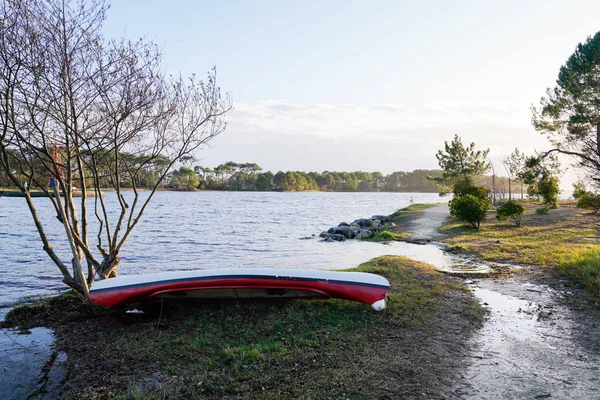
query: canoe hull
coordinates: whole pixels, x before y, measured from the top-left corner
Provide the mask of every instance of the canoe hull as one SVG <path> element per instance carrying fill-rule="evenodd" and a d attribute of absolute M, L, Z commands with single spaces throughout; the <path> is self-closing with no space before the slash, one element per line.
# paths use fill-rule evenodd
<path fill-rule="evenodd" d="M 143 301 L 180 298 L 221 299 L 275 299 L 298 298 L 337 298 L 368 303 L 378 310 L 384 309 L 386 296 L 389 292 L 389 282 L 384 278 L 374 274 L 343 272 L 299 270 L 262 270 L 208 270 L 173 272 L 114 278 L 100 281 L 92 287 L 89 298 L 93 303 L 104 306 L 112 306 Z"/>

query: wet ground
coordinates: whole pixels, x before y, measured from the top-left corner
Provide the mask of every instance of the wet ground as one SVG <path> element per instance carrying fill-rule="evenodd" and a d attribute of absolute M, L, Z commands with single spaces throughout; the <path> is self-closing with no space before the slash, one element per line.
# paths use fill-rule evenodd
<path fill-rule="evenodd" d="M 502 281 L 482 280 L 470 284 L 473 293 L 490 312 L 483 328 L 475 336 L 470 357 L 470 364 L 463 377 L 463 384 L 456 389 L 456 394 L 462 399 L 532 399 L 549 398 L 572 399 L 600 399 L 600 356 L 593 343 L 579 342 L 578 329 L 598 329 L 598 326 L 585 326 L 573 310 L 561 303 L 561 298 L 570 294 L 557 291 L 545 285 L 511 279 Z"/>
<path fill-rule="evenodd" d="M 449 208 L 447 204 L 440 204 L 433 207 L 426 209 L 423 217 L 412 221 L 406 231 L 409 235 L 411 239 L 428 241 L 431 240 L 439 240 L 445 236 L 437 230 L 449 216 Z"/>
<path fill-rule="evenodd" d="M 542 399 L 547 398 L 570 399 L 600 399 L 600 321 L 585 311 L 572 306 L 573 293 L 546 285 L 525 270 L 512 278 L 500 280 L 482 279 L 465 281 L 474 294 L 489 312 L 483 327 L 472 339 L 469 365 L 460 382 L 455 385 L 455 397 L 463 399 Z M 413 239 L 441 239 L 437 229 L 448 216 L 448 206 L 442 205 L 426 210 L 422 220 L 417 220 L 411 231 Z"/>
<path fill-rule="evenodd" d="M 8 400 L 33 399 L 44 399 L 48 400 L 59 398 L 60 394 L 60 384 L 65 375 L 64 364 L 66 360 L 66 354 L 56 354 L 53 347 L 54 338 L 50 329 L 44 328 L 36 328 L 24 331 L 8 329 L 0 329 L 0 389 L 1 397 Z"/>

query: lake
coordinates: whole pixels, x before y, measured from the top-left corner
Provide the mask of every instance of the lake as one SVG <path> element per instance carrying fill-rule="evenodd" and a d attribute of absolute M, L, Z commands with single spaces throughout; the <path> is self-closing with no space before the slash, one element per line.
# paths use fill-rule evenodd
<path fill-rule="evenodd" d="M 332 193 L 314 192 L 292 193 L 254 192 L 176 192 L 164 191 L 156 194 L 140 223 L 121 252 L 120 274 L 124 275 L 171 270 L 226 268 L 286 268 L 337 269 L 350 268 L 381 255 L 406 255 L 419 260 L 444 264 L 443 253 L 427 250 L 432 246 L 421 246 L 396 242 L 389 244 L 353 241 L 331 243 L 321 242 L 317 235 L 331 226 L 378 214 L 390 214 L 413 203 L 431 203 L 443 201 L 437 194 L 417 193 Z M 6 309 L 25 296 L 41 296 L 58 293 L 66 288 L 58 270 L 45 253 L 24 199 L 0 197 L 0 308 Z M 70 259 L 68 245 L 64 241 L 62 228 L 48 199 L 34 199 L 52 245 L 64 260 Z M 114 192 L 107 192 L 104 200 L 116 207 L 117 200 Z M 97 221 L 91 220 L 90 240 L 96 237 Z"/>

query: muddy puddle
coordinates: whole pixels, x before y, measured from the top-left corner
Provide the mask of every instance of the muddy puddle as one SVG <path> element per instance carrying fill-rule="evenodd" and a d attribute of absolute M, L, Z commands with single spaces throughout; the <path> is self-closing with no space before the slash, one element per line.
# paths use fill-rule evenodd
<path fill-rule="evenodd" d="M 569 308 L 557 305 L 556 297 L 561 295 L 547 286 L 508 280 L 502 281 L 480 280 L 469 285 L 477 298 L 490 312 L 482 329 L 476 333 L 468 367 L 463 376 L 464 383 L 454 391 L 459 398 L 474 399 L 539 399 L 543 398 L 580 399 L 600 399 L 600 356 L 582 347 L 574 338 L 577 328 L 575 317 Z"/>

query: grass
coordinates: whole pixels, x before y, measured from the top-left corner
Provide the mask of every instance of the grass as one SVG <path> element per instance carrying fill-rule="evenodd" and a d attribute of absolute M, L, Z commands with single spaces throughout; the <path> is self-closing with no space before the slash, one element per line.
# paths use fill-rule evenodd
<path fill-rule="evenodd" d="M 388 310 L 378 313 L 365 304 L 340 300 L 316 301 L 205 303 L 165 303 L 163 307 L 152 307 L 143 314 L 130 314 L 114 311 L 99 318 L 96 314 L 70 317 L 55 324 L 58 351 L 67 351 L 71 370 L 66 386 L 66 397 L 138 399 L 230 398 L 285 399 L 292 398 L 315 399 L 401 398 L 444 397 L 457 373 L 466 338 L 482 321 L 484 311 L 459 281 L 438 272 L 431 266 L 401 257 L 378 257 L 351 271 L 379 273 L 391 282 Z M 16 317 L 22 323 L 35 316 L 34 308 L 26 312 L 12 312 L 6 319 L 14 322 Z M 52 305 L 35 305 L 47 321 L 60 321 L 47 316 Z M 77 306 L 81 300 L 70 298 Z"/>
<path fill-rule="evenodd" d="M 548 210 L 547 214 L 539 213 L 536 202 L 524 202 L 527 212 L 523 215 L 521 227 L 517 227 L 510 221 L 500 222 L 495 219 L 494 213 L 490 212 L 478 231 L 468 228 L 452 219 L 440 230 L 450 236 L 445 241 L 450 251 L 470 253 L 486 261 L 503 262 L 524 265 L 537 265 L 565 276 L 577 284 L 583 286 L 593 295 L 596 302 L 600 302 L 600 247 L 595 240 L 598 236 L 598 219 L 589 211 L 577 209 L 572 201 L 563 201 L 558 209 Z"/>
<path fill-rule="evenodd" d="M 564 202 L 565 207 L 557 210 L 552 210 L 547 214 L 536 214 L 535 209 L 535 203 L 527 203 L 527 210 L 522 219 L 521 227 L 517 227 L 510 221 L 497 221 L 494 212 L 489 212 L 486 221 L 482 223 L 479 230 L 474 230 L 452 219 L 440 229 L 450 237 L 445 240 L 451 250 L 467 252 L 487 261 L 506 262 L 510 263 L 538 265 L 545 267 L 556 267 L 563 261 L 567 259 L 575 252 L 592 248 L 595 244 L 587 239 L 597 237 L 596 222 L 589 212 L 572 207 L 570 203 Z"/>
<path fill-rule="evenodd" d="M 596 303 L 600 305 L 600 246 L 595 246 L 592 248 L 577 251 L 559 263 L 558 270 L 574 282 L 582 286 L 592 294 Z"/>
<path fill-rule="evenodd" d="M 387 230 L 382 230 L 384 231 L 376 232 L 372 237 L 361 239 L 361 240 L 377 242 L 394 241 L 405 239 L 408 235 L 404 232 L 394 233 Z"/>

